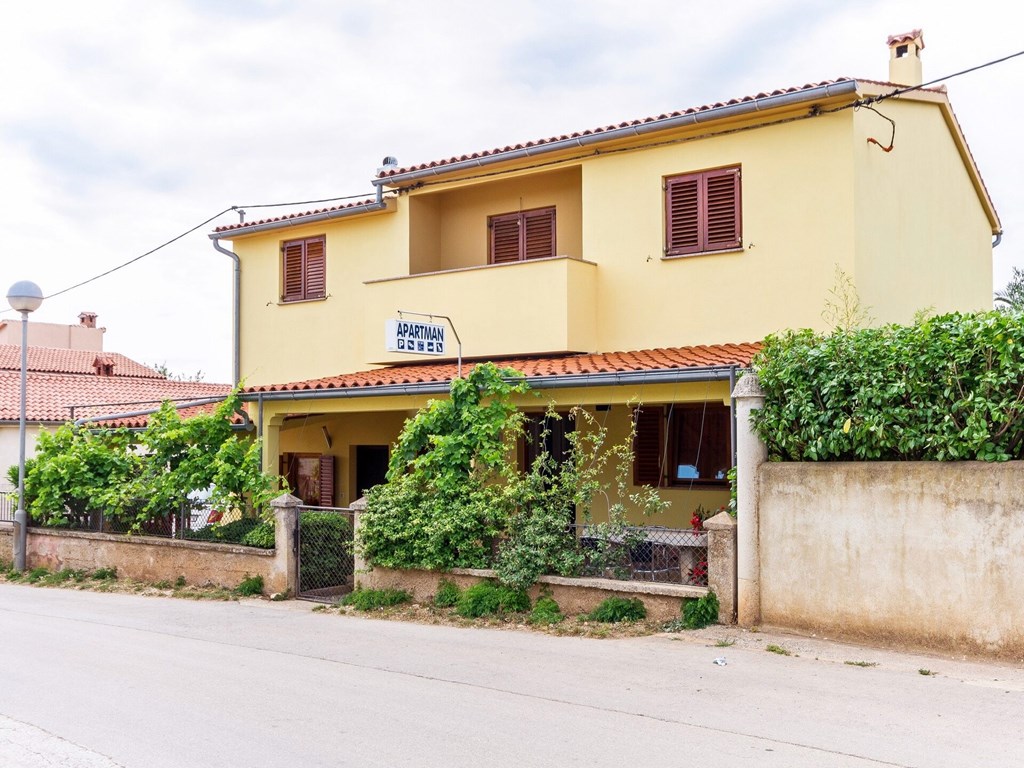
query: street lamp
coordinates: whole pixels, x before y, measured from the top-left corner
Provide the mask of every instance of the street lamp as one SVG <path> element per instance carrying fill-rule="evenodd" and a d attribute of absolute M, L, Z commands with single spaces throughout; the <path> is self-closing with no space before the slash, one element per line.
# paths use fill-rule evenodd
<path fill-rule="evenodd" d="M 41 305 L 43 297 L 40 287 L 31 281 L 19 281 L 12 285 L 7 294 L 7 299 L 11 307 L 22 315 L 22 326 L 20 374 L 19 459 L 18 507 L 14 519 L 14 568 L 19 572 L 24 572 L 26 567 L 27 534 L 27 515 L 24 502 L 24 490 L 26 439 L 26 381 L 27 359 L 28 315 Z"/>

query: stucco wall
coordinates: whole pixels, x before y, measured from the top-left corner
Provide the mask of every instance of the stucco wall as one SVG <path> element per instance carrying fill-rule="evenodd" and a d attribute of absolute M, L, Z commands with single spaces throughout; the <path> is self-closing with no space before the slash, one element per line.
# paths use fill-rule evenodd
<path fill-rule="evenodd" d="M 935 649 L 1024 657 L 1024 602 L 1020 598 L 1024 569 L 1024 467 L 1020 463 L 875 463 L 764 464 L 759 471 L 759 529 L 762 620 L 767 624 L 792 627 L 837 636 L 862 637 L 927 646 Z"/>
<path fill-rule="evenodd" d="M 46 567 L 52 571 L 63 569 L 79 569 L 92 570 L 116 566 L 118 575 L 146 581 L 172 581 L 183 575 L 189 583 L 235 587 L 247 576 L 263 576 L 266 592 L 284 592 L 287 588 L 287 575 L 275 555 L 275 550 L 262 550 L 239 546 L 172 540 L 141 536 L 129 537 L 109 534 L 33 528 L 28 532 L 26 568 Z M 4 551 L 3 534 L 0 530 L 0 557 Z"/>

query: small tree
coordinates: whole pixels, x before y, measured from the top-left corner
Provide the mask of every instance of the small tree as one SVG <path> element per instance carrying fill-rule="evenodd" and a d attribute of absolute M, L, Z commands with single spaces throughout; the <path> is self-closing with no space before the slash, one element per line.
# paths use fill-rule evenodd
<path fill-rule="evenodd" d="M 1003 289 L 994 293 L 994 304 L 997 309 L 1019 311 L 1024 310 L 1024 270 L 1013 266 L 1010 280 Z"/>

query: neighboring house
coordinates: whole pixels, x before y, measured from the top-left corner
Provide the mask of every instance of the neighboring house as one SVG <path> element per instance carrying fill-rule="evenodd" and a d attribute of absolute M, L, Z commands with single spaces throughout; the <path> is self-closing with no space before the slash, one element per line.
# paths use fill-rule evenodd
<path fill-rule="evenodd" d="M 245 378 L 264 439 L 266 467 L 287 472 L 309 502 L 346 505 L 382 478 L 389 448 L 405 419 L 456 375 L 456 338 L 449 326 L 440 362 L 385 348 L 385 323 L 401 318 L 453 324 L 465 361 L 491 360 L 523 371 L 543 398 L 522 398 L 524 408 L 539 412 L 549 400 L 560 410 L 583 404 L 619 438 L 626 438 L 638 402 L 634 482 L 661 485 L 674 506 L 668 522 L 684 526 L 696 505 L 714 509 L 727 500 L 726 470 L 732 465 L 734 424 L 730 403 L 730 384 L 766 334 L 790 327 L 826 327 L 821 315 L 842 269 L 876 322 L 909 321 L 918 309 L 975 311 L 991 307 L 991 250 L 1001 226 L 943 88 L 920 88 L 872 103 L 903 85 L 921 84 L 920 31 L 890 38 L 890 81 L 834 79 L 403 168 L 388 158 L 375 179 L 376 200 L 218 228 L 210 237 L 236 260 L 236 371 Z"/>
<path fill-rule="evenodd" d="M 184 403 L 223 398 L 230 390 L 230 385 L 174 381 L 155 370 L 119 354 L 103 351 L 103 329 L 95 327 L 95 314 L 82 313 L 79 326 L 30 322 L 26 383 L 26 454 L 31 457 L 38 432 L 44 428 L 53 429 L 69 421 L 105 414 L 140 414 L 118 419 L 117 425 L 140 427 L 146 423 L 144 412 L 157 408 L 164 399 Z M 19 454 L 20 368 L 20 321 L 0 323 L 0 492 L 13 489 L 7 478 L 7 467 L 17 465 Z"/>

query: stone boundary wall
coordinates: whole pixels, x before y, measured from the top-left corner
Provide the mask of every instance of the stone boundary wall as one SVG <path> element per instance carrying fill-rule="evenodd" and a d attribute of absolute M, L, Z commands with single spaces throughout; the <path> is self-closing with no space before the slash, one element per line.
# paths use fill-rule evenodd
<path fill-rule="evenodd" d="M 13 522 L 0 522 L 0 562 L 8 564 L 12 563 L 13 559 Z"/>
<path fill-rule="evenodd" d="M 1024 471 L 1024 463 L 942 462 L 858 462 L 854 463 L 765 463 L 757 469 L 761 616 L 763 623 L 851 639 L 866 639 L 960 653 L 974 653 L 1024 659 Z"/>
<path fill-rule="evenodd" d="M 701 598 L 708 592 L 708 588 L 673 584 L 588 578 L 568 578 L 553 576 L 543 576 L 528 590 L 532 601 L 543 593 L 548 592 L 558 604 L 562 612 L 568 615 L 590 612 L 603 600 L 609 597 L 636 597 L 643 600 L 649 620 L 668 621 L 680 617 L 684 600 Z M 441 579 L 451 580 L 463 589 L 482 580 L 496 578 L 492 570 L 458 569 L 445 573 L 422 570 L 400 570 L 376 567 L 356 574 L 357 587 L 365 589 L 403 589 L 410 593 L 416 602 L 430 602 Z"/>
<path fill-rule="evenodd" d="M 263 576 L 265 593 L 295 594 L 296 573 L 294 547 L 295 505 L 275 506 L 276 538 L 274 549 L 263 549 L 230 544 L 172 539 L 139 535 L 131 536 L 85 531 L 32 527 L 27 531 L 26 569 L 44 567 L 52 571 L 67 569 L 92 570 L 115 567 L 119 576 L 148 581 L 174 581 L 182 575 L 189 584 L 209 584 L 232 588 L 249 576 Z M 0 523 L 0 558 L 9 563 L 13 558 L 13 523 Z"/>

